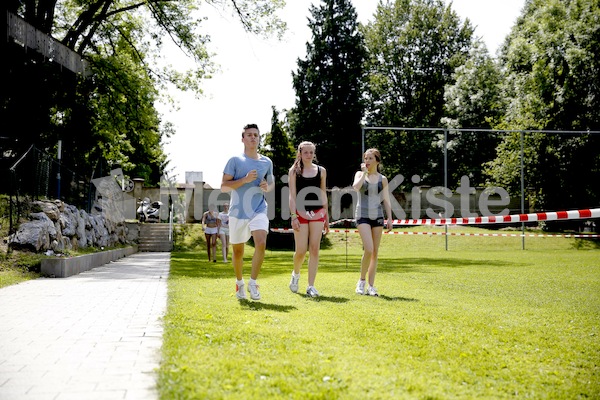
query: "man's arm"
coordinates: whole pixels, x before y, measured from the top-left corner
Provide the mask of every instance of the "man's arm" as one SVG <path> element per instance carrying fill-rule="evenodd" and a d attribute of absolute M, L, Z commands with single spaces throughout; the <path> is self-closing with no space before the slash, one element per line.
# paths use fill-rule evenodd
<path fill-rule="evenodd" d="M 221 186 L 221 192 L 226 193 L 230 192 L 240 187 L 245 184 L 253 181 L 256 177 L 256 170 L 248 172 L 246 176 L 237 180 L 233 180 L 234 176 L 224 173 L 223 176 Z"/>

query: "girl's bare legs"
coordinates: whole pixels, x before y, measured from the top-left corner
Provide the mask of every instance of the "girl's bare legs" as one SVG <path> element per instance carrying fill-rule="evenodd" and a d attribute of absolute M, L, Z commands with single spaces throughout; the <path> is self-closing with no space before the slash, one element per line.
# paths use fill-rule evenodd
<path fill-rule="evenodd" d="M 222 250 L 223 262 L 227 262 L 228 258 L 228 250 L 229 244 L 228 239 L 228 235 L 223 234 L 219 234 L 222 245 Z"/>
<path fill-rule="evenodd" d="M 357 228 L 362 241 L 363 247 L 363 254 L 361 260 L 361 264 L 360 279 L 365 281 L 369 268 L 374 248 L 372 232 L 371 226 L 368 224 L 359 224 Z"/>
<path fill-rule="evenodd" d="M 378 263 L 378 249 L 380 244 L 383 231 L 383 227 L 377 227 L 371 228 L 370 224 L 359 224 L 358 230 L 362 240 L 364 250 L 361 262 L 361 272 L 360 276 L 361 280 L 365 280 L 368 273 L 368 282 L 370 286 L 374 286 L 374 282 Z"/>
<path fill-rule="evenodd" d="M 213 235 L 205 233 L 205 237 L 207 248 L 208 260 L 209 262 L 212 260 L 211 256 L 212 244 L 211 240 L 212 236 Z"/>
<path fill-rule="evenodd" d="M 320 245 L 324 223 L 322 222 L 314 222 L 307 224 L 308 228 L 308 243 L 309 251 L 308 274 L 308 286 L 314 286 L 314 283 L 318 269 Z"/>
<path fill-rule="evenodd" d="M 371 229 L 373 245 L 373 250 L 371 254 L 371 258 L 368 267 L 368 281 L 370 286 L 374 286 L 375 275 L 376 275 L 378 264 L 378 251 L 383 231 L 383 227 L 376 227 Z"/>
<path fill-rule="evenodd" d="M 210 234 L 207 243 L 209 249 L 208 251 L 209 257 L 209 261 L 216 261 L 217 238 L 217 234 Z M 212 253 L 212 257 L 211 259 L 211 255 Z"/>
<path fill-rule="evenodd" d="M 295 246 L 295 250 L 293 260 L 293 270 L 296 275 L 300 274 L 301 267 L 304 261 L 306 253 L 308 249 L 309 229 L 309 224 L 300 224 L 300 228 L 299 231 L 294 230 Z"/>

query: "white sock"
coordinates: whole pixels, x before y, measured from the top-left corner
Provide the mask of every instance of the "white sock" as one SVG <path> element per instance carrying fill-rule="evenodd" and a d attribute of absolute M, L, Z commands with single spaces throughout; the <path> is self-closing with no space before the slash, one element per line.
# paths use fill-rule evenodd
<path fill-rule="evenodd" d="M 236 284 L 239 285 L 245 284 L 244 283 L 243 277 L 241 280 L 237 280 L 236 278 Z"/>
<path fill-rule="evenodd" d="M 249 281 L 249 285 L 255 285 L 257 284 L 255 279 L 252 279 L 252 277 Z"/>

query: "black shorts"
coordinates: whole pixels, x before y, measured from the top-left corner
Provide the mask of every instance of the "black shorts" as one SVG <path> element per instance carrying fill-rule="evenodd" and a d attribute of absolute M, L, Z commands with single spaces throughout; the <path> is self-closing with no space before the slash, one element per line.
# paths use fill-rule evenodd
<path fill-rule="evenodd" d="M 359 224 L 367 224 L 371 226 L 372 228 L 377 227 L 383 227 L 384 225 L 384 218 L 382 217 L 374 220 L 373 219 L 365 218 L 359 218 L 355 223 L 357 228 Z"/>

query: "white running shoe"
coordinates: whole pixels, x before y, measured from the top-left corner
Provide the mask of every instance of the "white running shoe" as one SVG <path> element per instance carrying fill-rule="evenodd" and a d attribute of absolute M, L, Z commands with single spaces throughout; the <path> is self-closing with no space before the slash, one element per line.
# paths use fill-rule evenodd
<path fill-rule="evenodd" d="M 297 293 L 299 286 L 299 282 L 300 274 L 292 274 L 292 275 L 289 286 L 290 290 L 294 293 Z"/>
<path fill-rule="evenodd" d="M 307 296 L 314 298 L 319 296 L 319 294 L 315 287 L 313 286 L 308 286 L 306 292 Z"/>
<path fill-rule="evenodd" d="M 366 281 L 364 280 L 359 280 L 357 283 L 355 292 L 358 294 L 363 295 L 365 294 L 365 285 Z"/>
<path fill-rule="evenodd" d="M 367 294 L 370 296 L 379 296 L 379 295 L 375 287 L 371 286 L 369 286 L 367 290 Z"/>
<path fill-rule="evenodd" d="M 246 299 L 246 295 L 244 289 L 245 284 L 244 283 L 238 284 L 236 282 L 236 297 L 241 300 L 245 300 Z"/>
<path fill-rule="evenodd" d="M 248 283 L 248 291 L 252 300 L 260 300 L 261 298 L 259 291 L 259 285 L 257 284 Z"/>

